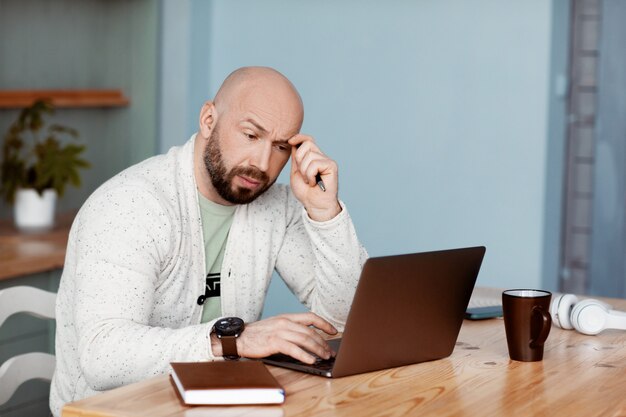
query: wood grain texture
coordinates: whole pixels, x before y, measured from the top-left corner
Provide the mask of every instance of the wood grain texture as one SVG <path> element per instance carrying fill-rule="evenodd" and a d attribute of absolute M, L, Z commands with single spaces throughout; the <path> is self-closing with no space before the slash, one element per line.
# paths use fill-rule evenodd
<path fill-rule="evenodd" d="M 570 416 L 613 416 L 626 415 L 626 389 L 623 382 L 626 372 L 626 331 L 608 330 L 595 337 L 553 327 L 547 341 L 543 362 L 529 363 L 516 362 L 509 360 L 502 318 L 482 321 L 464 321 L 453 355 L 441 360 L 331 380 L 275 367 L 269 368 L 286 390 L 286 403 L 281 407 L 186 407 L 179 400 L 167 376 L 160 376 L 66 405 L 63 410 L 63 417 L 105 417 L 122 416 L 143 417 L 211 415 L 244 416 L 282 415 L 287 416 L 397 416 L 416 415 L 425 416 L 529 416 L 565 415 Z M 626 310 L 626 300 L 607 299 L 615 308 Z"/>
<path fill-rule="evenodd" d="M 62 268 L 64 263 L 67 243 L 70 227 L 76 213 L 72 212 L 57 216 L 55 227 L 48 232 L 36 233 L 23 233 L 14 228 L 12 221 L 6 220 L 0 221 L 0 280 Z"/>
<path fill-rule="evenodd" d="M 88 89 L 86 90 L 10 90 L 0 91 L 0 108 L 20 108 L 28 106 L 38 99 L 50 99 L 55 107 L 114 107 L 127 106 L 130 102 L 123 94 L 121 90 L 104 90 Z"/>

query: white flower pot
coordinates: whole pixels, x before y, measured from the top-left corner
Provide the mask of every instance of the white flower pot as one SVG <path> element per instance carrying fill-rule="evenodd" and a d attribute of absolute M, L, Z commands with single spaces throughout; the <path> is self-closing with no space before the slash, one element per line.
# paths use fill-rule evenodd
<path fill-rule="evenodd" d="M 54 219 L 57 196 L 56 190 L 48 189 L 44 190 L 43 195 L 39 195 L 39 193 L 33 189 L 19 189 L 16 195 L 16 199 L 14 205 L 14 219 L 16 227 L 22 231 L 33 232 L 45 231 L 51 229 L 54 225 Z"/>

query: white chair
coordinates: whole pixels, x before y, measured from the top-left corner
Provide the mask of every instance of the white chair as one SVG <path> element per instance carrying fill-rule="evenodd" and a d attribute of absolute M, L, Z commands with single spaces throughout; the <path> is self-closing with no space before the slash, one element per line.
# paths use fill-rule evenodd
<path fill-rule="evenodd" d="M 51 380 L 55 367 L 55 356 L 47 353 L 35 352 L 11 357 L 0 366 L 0 406 L 7 402 L 21 384 L 29 380 L 36 379 Z M 55 319 L 55 308 L 56 294 L 32 287 L 24 286 L 16 286 L 0 290 L 0 328 L 8 317 L 16 313 L 26 313 L 40 318 Z"/>

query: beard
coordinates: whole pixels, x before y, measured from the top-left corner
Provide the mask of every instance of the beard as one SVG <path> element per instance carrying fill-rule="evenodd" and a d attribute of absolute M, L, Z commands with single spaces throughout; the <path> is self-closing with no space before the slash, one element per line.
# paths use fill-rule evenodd
<path fill-rule="evenodd" d="M 214 129 L 211 133 L 203 155 L 204 164 L 210 176 L 213 187 L 222 198 L 227 201 L 234 204 L 248 204 L 265 192 L 276 180 L 270 181 L 269 175 L 255 167 L 250 166 L 242 167 L 238 166 L 228 170 L 225 165 L 220 146 L 220 137 L 217 123 Z M 244 176 L 260 182 L 259 186 L 255 190 L 233 185 L 233 179 L 239 175 Z"/>

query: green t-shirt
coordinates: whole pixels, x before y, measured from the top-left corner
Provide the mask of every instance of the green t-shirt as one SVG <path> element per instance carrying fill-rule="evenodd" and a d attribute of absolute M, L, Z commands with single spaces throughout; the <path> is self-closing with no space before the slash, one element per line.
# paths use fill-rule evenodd
<path fill-rule="evenodd" d="M 205 298 L 203 306 L 202 320 L 203 323 L 221 316 L 221 304 L 220 277 L 222 262 L 228 235 L 232 222 L 236 206 L 222 206 L 207 199 L 198 192 L 198 198 L 202 222 L 205 253 L 206 277 Z"/>

